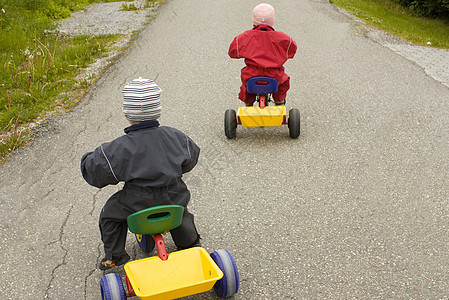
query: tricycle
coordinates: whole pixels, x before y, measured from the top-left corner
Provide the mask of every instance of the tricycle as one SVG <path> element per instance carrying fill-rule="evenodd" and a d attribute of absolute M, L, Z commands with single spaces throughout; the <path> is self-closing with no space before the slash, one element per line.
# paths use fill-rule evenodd
<path fill-rule="evenodd" d="M 260 104 L 257 106 L 252 106 L 240 107 L 236 113 L 234 109 L 227 109 L 225 112 L 224 124 L 225 130 L 225 134 L 228 139 L 234 139 L 236 136 L 236 130 L 238 124 L 244 127 L 264 127 L 288 125 L 290 137 L 295 138 L 299 137 L 300 133 L 300 113 L 298 109 L 294 108 L 290 109 L 289 114 L 287 119 L 286 109 L 285 105 L 270 105 L 270 103 L 274 103 L 273 94 L 277 92 L 278 88 L 278 82 L 275 78 L 259 76 L 248 79 L 246 85 L 248 93 L 256 95 L 256 101 Z"/>
<path fill-rule="evenodd" d="M 179 226 L 182 221 L 184 207 L 179 205 L 163 205 L 150 208 L 135 213 L 126 218 L 129 230 L 134 233 L 141 249 L 146 252 L 151 252 L 155 244 L 159 255 L 128 262 L 124 267 L 126 275 L 125 279 L 128 292 L 126 292 L 120 275 L 116 273 L 110 273 L 103 276 L 100 281 L 102 300 L 122 300 L 136 296 L 142 299 L 174 299 L 208 291 L 213 288 L 218 296 L 223 298 L 233 296 L 239 290 L 239 276 L 235 260 L 228 250 L 224 249 L 215 251 L 210 254 L 202 247 L 194 247 L 169 253 L 168 254 L 162 234 L 167 232 Z"/>

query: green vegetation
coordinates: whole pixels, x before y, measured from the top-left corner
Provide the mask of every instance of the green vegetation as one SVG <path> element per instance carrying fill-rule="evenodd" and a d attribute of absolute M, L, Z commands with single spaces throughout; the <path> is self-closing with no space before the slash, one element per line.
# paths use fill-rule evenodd
<path fill-rule="evenodd" d="M 55 20 L 69 17 L 72 12 L 82 9 L 86 5 L 101 2 L 114 2 L 118 0 L 0 0 L 0 141 L 0 163 L 4 163 L 6 159 L 13 150 L 27 144 L 30 139 L 29 131 L 20 128 L 20 126 L 58 107 L 70 108 L 72 103 L 77 101 L 75 95 L 80 95 L 90 82 L 80 82 L 75 78 L 86 67 L 96 59 L 104 55 L 110 45 L 121 37 L 117 35 L 99 36 L 83 36 L 69 37 L 55 34 Z"/>
<path fill-rule="evenodd" d="M 137 11 L 138 9 L 134 4 L 134 3 L 129 4 L 123 3 L 122 6 L 122 10 L 125 11 Z"/>
<path fill-rule="evenodd" d="M 124 3 L 123 2 L 121 11 L 136 11 L 149 8 L 150 7 L 155 6 L 156 3 L 160 3 L 164 1 L 157 1 L 154 0 L 150 1 L 145 1 L 144 3 L 140 3 L 140 5 L 136 7 L 134 3 L 126 4 L 128 3 Z M 133 2 L 135 0 L 124 0 Z"/>
<path fill-rule="evenodd" d="M 363 20 L 368 24 L 375 27 L 386 31 L 419 45 L 426 45 L 429 41 L 433 47 L 442 48 L 449 48 L 449 22 L 443 13 L 442 18 L 432 18 L 419 16 L 414 13 L 410 9 L 399 4 L 397 0 L 330 0 L 330 2 L 347 10 L 351 13 Z"/>
<path fill-rule="evenodd" d="M 444 19 L 449 20 L 449 0 L 392 0 L 409 9 L 413 14 L 427 17 L 436 18 L 440 18 Z"/>
<path fill-rule="evenodd" d="M 97 57 L 104 53 L 109 42 L 117 38 L 114 36 L 93 37 L 79 36 L 73 38 L 54 36 L 35 36 L 25 49 L 21 49 L 17 52 L 3 53 L 0 58 L 2 71 L 0 75 L 1 84 L 0 93 L 0 125 L 2 129 L 7 131 L 12 129 L 12 124 L 21 124 L 35 118 L 43 111 L 52 109 L 56 106 L 68 99 L 59 99 L 60 94 L 71 90 L 77 86 L 75 76 L 79 73 L 79 69 L 87 66 Z"/>
<path fill-rule="evenodd" d="M 12 131 L 7 134 L 0 135 L 1 144 L 0 142 L 0 164 L 3 164 L 12 152 L 16 149 L 24 146 L 28 144 L 31 139 L 28 132 L 24 130 L 18 130 L 17 122 L 13 127 Z"/>

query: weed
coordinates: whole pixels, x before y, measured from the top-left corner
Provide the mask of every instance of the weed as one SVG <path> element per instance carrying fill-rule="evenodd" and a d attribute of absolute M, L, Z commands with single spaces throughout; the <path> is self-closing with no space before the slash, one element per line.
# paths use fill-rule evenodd
<path fill-rule="evenodd" d="M 128 4 L 124 3 L 123 2 L 121 11 L 136 11 L 149 8 L 150 7 L 155 7 L 157 4 L 162 2 L 163 1 L 151 0 L 147 0 L 149 1 L 144 1 L 143 6 L 141 2 L 140 1 L 138 8 L 134 3 Z M 132 2 L 134 0 L 127 0 Z"/>
<path fill-rule="evenodd" d="M 416 44 L 426 46 L 430 40 L 432 46 L 440 48 L 449 48 L 449 27 L 447 22 L 442 19 L 435 19 L 416 16 L 411 14 L 410 11 L 392 0 L 331 0 L 331 3 L 346 9 L 353 14 L 363 20 L 368 24 L 391 33 Z"/>
<path fill-rule="evenodd" d="M 125 11 L 137 11 L 138 9 L 134 4 L 134 3 L 129 4 L 123 3 L 122 5 L 122 9 L 120 10 Z"/>
<path fill-rule="evenodd" d="M 27 145 L 31 140 L 31 135 L 29 129 L 20 129 L 18 125 L 18 118 L 11 125 L 12 130 L 5 134 L 0 134 L 0 165 L 5 163 L 7 159 L 15 150 L 19 148 Z"/>

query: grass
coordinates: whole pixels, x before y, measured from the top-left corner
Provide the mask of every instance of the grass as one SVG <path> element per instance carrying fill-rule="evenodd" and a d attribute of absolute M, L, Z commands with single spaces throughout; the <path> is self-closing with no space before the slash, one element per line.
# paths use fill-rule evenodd
<path fill-rule="evenodd" d="M 95 37 L 83 36 L 71 37 L 49 36 L 40 38 L 35 37 L 33 43 L 29 45 L 18 53 L 0 56 L 1 66 L 1 71 L 0 79 L 2 83 L 0 89 L 0 127 L 4 132 L 11 129 L 11 120 L 16 120 L 18 124 L 22 124 L 37 117 L 42 111 L 51 110 L 59 103 L 65 101 L 59 98 L 61 94 L 71 90 L 83 84 L 74 79 L 81 69 L 86 67 L 108 50 L 108 45 L 119 37 L 113 35 Z"/>
<path fill-rule="evenodd" d="M 30 133 L 26 130 L 20 129 L 17 124 L 17 120 L 11 127 L 13 128 L 9 133 L 0 135 L 0 164 L 4 164 L 9 156 L 17 149 L 25 146 L 31 141 L 31 137 Z"/>
<path fill-rule="evenodd" d="M 72 12 L 82 9 L 86 5 L 100 2 L 115 2 L 119 0 L 0 0 L 0 164 L 4 164 L 13 151 L 28 144 L 32 139 L 32 135 L 28 125 L 40 119 L 44 119 L 58 111 L 68 111 L 74 107 L 95 78 L 89 79 L 77 79 L 85 67 L 97 59 L 107 55 L 111 45 L 122 37 L 118 35 L 96 36 L 78 36 L 74 37 L 55 35 L 55 20 L 69 17 Z M 128 10 L 139 10 L 154 6 L 165 1 L 149 0 L 139 7 L 124 4 L 123 9 Z M 134 0 L 124 0 L 129 3 Z"/>
<path fill-rule="evenodd" d="M 426 18 L 412 15 L 409 10 L 390 0 L 330 0 L 331 3 L 343 8 L 364 21 L 369 25 L 378 28 L 407 40 L 415 44 L 426 46 L 429 41 L 433 47 L 440 48 L 449 49 L 449 21 L 447 20 Z"/>
<path fill-rule="evenodd" d="M 82 9 L 85 5 L 101 1 L 99 0 L 0 0 L 0 164 L 4 164 L 12 152 L 16 149 L 27 145 L 32 138 L 28 123 L 40 118 L 48 117 L 50 111 L 71 109 L 77 101 L 76 96 L 81 96 L 84 90 L 91 84 L 90 79 L 77 80 L 77 77 L 85 67 L 107 53 L 111 44 L 119 39 L 119 35 L 97 36 L 83 36 L 69 37 L 44 33 L 51 32 L 55 29 L 54 20 L 70 16 L 71 12 Z M 102 0 L 108 2 L 113 0 Z"/>
<path fill-rule="evenodd" d="M 35 37 L 32 43 L 18 53 L 0 53 L 0 132 L 0 163 L 4 163 L 12 151 L 27 144 L 30 139 L 30 131 L 20 126 L 30 121 L 43 116 L 46 112 L 54 110 L 59 107 L 69 106 L 71 101 L 75 101 L 74 95 L 87 87 L 91 83 L 85 80 L 77 80 L 76 76 L 80 74 L 81 70 L 108 51 L 108 46 L 119 38 L 119 35 L 62 37 L 54 36 Z"/>

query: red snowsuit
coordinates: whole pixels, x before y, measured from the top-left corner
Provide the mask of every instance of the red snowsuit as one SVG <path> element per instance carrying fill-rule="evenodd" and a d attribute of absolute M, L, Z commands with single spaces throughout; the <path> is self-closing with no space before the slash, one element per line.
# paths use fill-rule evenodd
<path fill-rule="evenodd" d="M 277 79 L 279 84 L 278 92 L 273 95 L 275 102 L 281 102 L 286 98 L 286 94 L 289 88 L 289 76 L 285 74 L 283 65 L 288 58 L 293 58 L 297 50 L 297 46 L 294 40 L 286 34 L 282 32 L 274 30 L 271 26 L 264 24 L 260 24 L 246 31 L 234 38 L 230 46 L 228 53 L 231 58 L 245 58 L 245 62 L 246 66 L 241 70 L 241 76 L 242 84 L 239 95 L 239 99 L 251 106 L 255 100 L 255 95 L 247 93 L 246 88 L 246 82 L 249 78 L 257 76 L 267 76 Z"/>

